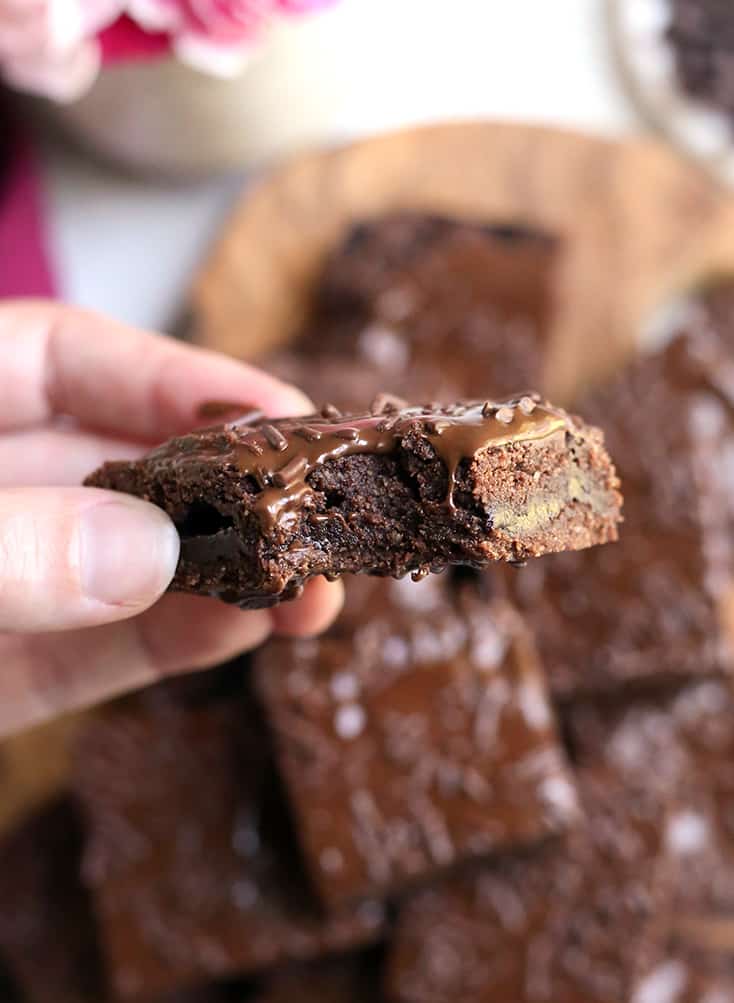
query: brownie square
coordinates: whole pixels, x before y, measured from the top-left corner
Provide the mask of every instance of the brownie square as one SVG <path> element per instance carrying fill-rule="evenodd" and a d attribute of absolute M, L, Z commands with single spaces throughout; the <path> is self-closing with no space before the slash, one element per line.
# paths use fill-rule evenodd
<path fill-rule="evenodd" d="M 647 1003 L 660 999 L 668 1003 L 723 1003 L 734 998 L 734 840 L 734 696 L 729 680 L 711 680 L 687 685 L 664 700 L 650 698 L 630 705 L 584 704 L 567 713 L 567 732 L 580 761 L 601 763 L 630 784 L 643 773 L 647 783 L 657 784 L 660 791 L 678 786 L 678 798 L 665 823 L 663 834 L 671 867 L 670 876 L 670 906 L 657 916 L 656 948 L 631 995 L 631 1003 Z"/>
<path fill-rule="evenodd" d="M 553 309 L 553 283 L 558 254 L 558 241 L 542 231 L 521 225 L 490 225 L 404 211 L 355 225 L 326 263 L 306 328 L 293 344 L 294 359 L 273 360 L 276 369 L 299 381 L 316 400 L 329 399 L 341 407 L 363 405 L 382 389 L 414 399 L 451 399 L 457 396 L 501 397 L 531 387 L 543 387 L 546 348 Z M 300 372 L 292 367 L 297 359 L 305 363 Z"/>
<path fill-rule="evenodd" d="M 597 692 L 680 681 L 726 670 L 731 664 L 732 544 L 734 533 L 730 468 L 734 454 L 734 412 L 727 388 L 728 356 L 705 322 L 676 337 L 664 350 L 639 359 L 609 385 L 597 391 L 580 406 L 586 417 L 602 426 L 625 494 L 624 522 L 618 543 L 581 554 L 555 555 L 507 578 L 508 587 L 535 630 L 553 692 L 564 699 L 582 691 Z"/>
<path fill-rule="evenodd" d="M 93 894 L 111 983 L 120 998 L 141 999 L 263 969 L 283 962 L 308 959 L 377 939 L 381 933 L 382 909 L 370 901 L 353 910 L 325 918 L 320 915 L 303 880 L 257 711 L 246 695 L 226 694 L 182 700 L 179 691 L 164 686 L 108 711 L 87 727 L 76 756 L 76 786 L 90 824 L 83 874 Z"/>
<path fill-rule="evenodd" d="M 412 896 L 401 909 L 388 963 L 388 996 L 397 1003 L 497 1003 L 504 1000 L 519 1003 L 619 1003 L 626 1000 L 638 973 L 645 968 L 653 947 L 654 917 L 666 900 L 666 857 L 660 815 L 665 810 L 655 792 L 616 781 L 606 770 L 586 769 L 579 774 L 581 797 L 588 818 L 587 826 L 533 853 L 517 853 L 467 871 Z"/>
<path fill-rule="evenodd" d="M 49 802 L 4 837 L 0 849 L 0 961 L 4 964 L 23 999 L 36 1003 L 99 1003 L 103 996 L 103 983 L 90 902 L 80 879 L 82 832 L 80 820 L 71 799 L 61 796 Z M 8 998 L 0 988 L 0 1000 Z"/>
<path fill-rule="evenodd" d="M 331 632 L 319 639 L 271 642 L 258 654 L 256 677 L 276 740 L 278 759 L 313 882 L 329 907 L 360 896 L 389 892 L 469 858 L 542 838 L 573 823 L 578 818 L 575 793 L 557 737 L 534 647 L 518 615 L 507 603 L 490 603 L 469 579 L 462 587 L 448 576 L 430 576 L 421 582 L 356 579 L 348 583 L 346 612 Z"/>
<path fill-rule="evenodd" d="M 708 833 L 719 847 L 731 847 L 731 856 L 734 863 L 734 691 L 729 678 L 712 678 L 682 686 L 662 698 L 656 694 L 636 698 L 634 702 L 599 700 L 580 701 L 564 712 L 564 730 L 572 746 L 576 760 L 583 764 L 602 764 L 629 782 L 635 782 L 643 775 L 647 784 L 658 784 L 662 790 L 670 790 L 677 783 L 681 789 L 679 800 L 682 810 L 711 815 L 710 821 L 696 827 L 698 834 Z M 734 906 L 734 886 L 730 900 Z"/>

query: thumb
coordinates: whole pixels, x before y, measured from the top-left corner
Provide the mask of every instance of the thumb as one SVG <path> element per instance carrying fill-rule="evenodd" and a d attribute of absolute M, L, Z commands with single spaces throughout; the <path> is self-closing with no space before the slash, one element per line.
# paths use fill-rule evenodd
<path fill-rule="evenodd" d="M 165 590 L 174 574 L 179 554 L 179 537 L 168 515 L 152 505 L 124 494 L 89 488 L 14 488 L 0 491 L 0 631 L 36 632 L 93 626 L 132 617 L 154 603 Z"/>

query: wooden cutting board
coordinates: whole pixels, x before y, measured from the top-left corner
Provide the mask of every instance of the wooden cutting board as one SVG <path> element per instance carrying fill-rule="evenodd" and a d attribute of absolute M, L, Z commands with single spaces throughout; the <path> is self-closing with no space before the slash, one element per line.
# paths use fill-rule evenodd
<path fill-rule="evenodd" d="M 22 733 L 0 743 L 0 833 L 10 828 L 31 810 L 42 803 L 65 785 L 69 773 L 71 748 L 76 734 L 83 719 L 83 715 L 67 715 L 62 718 Z"/>
<path fill-rule="evenodd" d="M 342 148 L 311 153 L 292 160 L 246 191 L 193 284 L 190 297 L 195 341 L 238 356 L 255 359 L 268 348 L 286 341 L 298 328 L 323 257 L 355 219 L 377 216 L 394 209 L 432 210 L 470 219 L 519 220 L 553 230 L 564 238 L 546 386 L 557 399 L 567 401 L 579 384 L 602 377 L 629 352 L 642 325 L 666 298 L 717 273 L 734 272 L 734 198 L 699 170 L 656 141 L 636 138 L 615 142 L 551 128 L 491 123 L 462 123 L 412 129 L 370 139 Z"/>

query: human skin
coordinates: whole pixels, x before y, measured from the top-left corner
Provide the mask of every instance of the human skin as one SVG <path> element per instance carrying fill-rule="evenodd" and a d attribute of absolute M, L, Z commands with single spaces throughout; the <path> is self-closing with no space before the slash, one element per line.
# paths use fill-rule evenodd
<path fill-rule="evenodd" d="M 202 423 L 196 414 L 203 402 L 214 400 L 254 404 L 273 416 L 309 412 L 312 404 L 296 389 L 244 364 L 63 305 L 38 301 L 7 301 L 0 306 L 0 736 L 72 709 L 84 707 L 174 674 L 210 666 L 259 645 L 271 632 L 299 637 L 317 633 L 329 624 L 341 606 L 342 586 L 316 578 L 300 600 L 269 610 L 244 612 L 210 599 L 175 594 L 163 595 L 173 575 L 178 557 L 179 539 L 168 517 L 152 505 L 125 495 L 79 486 L 84 476 L 105 460 L 136 457 L 159 441 Z"/>

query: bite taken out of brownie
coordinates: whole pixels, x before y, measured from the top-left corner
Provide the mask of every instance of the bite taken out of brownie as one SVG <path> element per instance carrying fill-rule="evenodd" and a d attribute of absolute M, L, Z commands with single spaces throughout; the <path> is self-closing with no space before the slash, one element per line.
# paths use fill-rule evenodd
<path fill-rule="evenodd" d="M 138 461 L 107 463 L 85 481 L 88 485 L 133 493 L 162 507 L 178 525 L 183 549 L 172 589 L 215 596 L 246 608 L 266 607 L 298 596 L 308 577 L 362 572 L 399 577 L 411 571 L 421 575 L 458 563 L 482 568 L 492 561 L 520 562 L 546 553 L 583 548 L 616 539 L 621 502 L 616 475 L 599 430 L 536 397 L 525 395 L 502 403 L 485 401 L 411 407 L 393 398 L 377 399 L 367 413 L 346 415 L 328 406 L 314 415 L 268 420 L 256 413 L 170 441 Z"/>

